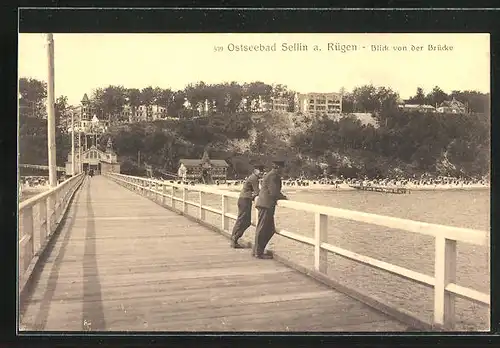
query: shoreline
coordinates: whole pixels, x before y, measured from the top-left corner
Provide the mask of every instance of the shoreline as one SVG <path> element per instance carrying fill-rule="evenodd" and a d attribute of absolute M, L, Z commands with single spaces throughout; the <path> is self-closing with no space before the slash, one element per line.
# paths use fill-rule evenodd
<path fill-rule="evenodd" d="M 405 186 L 386 186 L 389 188 L 404 188 L 413 191 L 464 191 L 485 190 L 489 190 L 491 186 L 479 185 L 468 185 L 460 186 L 440 185 L 414 186 L 407 185 Z M 334 192 L 339 191 L 354 191 L 358 189 L 350 187 L 346 184 L 340 184 L 337 188 L 333 185 L 327 185 L 315 184 L 317 185 L 301 186 L 282 186 L 282 192 L 295 191 L 299 191 L 303 192 L 312 191 L 330 191 Z M 218 185 L 220 189 L 236 192 L 240 191 L 243 185 L 230 185 L 232 186 Z M 213 185 L 205 185 L 212 187 Z"/>

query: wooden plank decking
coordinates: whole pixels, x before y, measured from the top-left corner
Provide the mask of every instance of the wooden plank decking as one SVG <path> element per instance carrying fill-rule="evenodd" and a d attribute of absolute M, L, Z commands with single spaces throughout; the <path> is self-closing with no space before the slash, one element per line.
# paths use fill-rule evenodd
<path fill-rule="evenodd" d="M 38 276 L 21 318 L 21 326 L 27 330 L 74 331 L 405 331 L 406 326 L 273 260 L 259 260 L 251 257 L 248 249 L 236 250 L 230 249 L 226 238 L 100 176 L 96 176 L 86 181 L 76 195 L 64 225 Z"/>

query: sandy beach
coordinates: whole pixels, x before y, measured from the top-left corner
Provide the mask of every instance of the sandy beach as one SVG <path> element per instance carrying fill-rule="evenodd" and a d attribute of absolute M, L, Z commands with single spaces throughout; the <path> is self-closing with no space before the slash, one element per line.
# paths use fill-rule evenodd
<path fill-rule="evenodd" d="M 20 195 L 19 196 L 19 200 L 20 202 L 35 196 L 49 189 L 49 187 L 45 185 L 42 186 L 30 187 L 23 188 Z"/>
<path fill-rule="evenodd" d="M 383 187 L 404 188 L 414 191 L 427 191 L 450 190 L 489 190 L 490 186 L 488 185 L 475 184 L 467 185 L 453 185 L 440 184 L 436 185 L 409 185 L 399 186 L 389 185 Z M 334 191 L 357 190 L 351 187 L 347 184 L 340 184 L 335 187 L 335 185 L 315 184 L 311 184 L 308 186 L 289 186 L 283 185 L 282 190 L 283 192 L 298 191 Z M 239 192 L 243 185 L 231 185 L 224 184 L 217 186 L 217 188 L 226 190 Z M 206 185 L 198 185 L 202 187 Z"/>

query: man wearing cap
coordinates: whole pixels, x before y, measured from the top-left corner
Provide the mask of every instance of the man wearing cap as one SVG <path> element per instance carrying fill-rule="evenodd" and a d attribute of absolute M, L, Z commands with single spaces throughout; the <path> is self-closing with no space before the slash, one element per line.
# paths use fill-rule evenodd
<path fill-rule="evenodd" d="M 263 174 L 264 166 L 259 164 L 256 164 L 252 173 L 245 181 L 241 190 L 237 205 L 238 205 L 238 216 L 233 228 L 231 239 L 231 248 L 242 248 L 238 241 L 242 236 L 247 228 L 251 225 L 251 214 L 252 202 L 259 193 L 259 181 Z"/>
<path fill-rule="evenodd" d="M 282 171 L 284 167 L 284 161 L 278 160 L 274 161 L 272 170 L 264 176 L 256 204 L 256 208 L 258 209 L 258 219 L 255 237 L 255 241 L 252 254 L 256 257 L 262 259 L 268 259 L 273 257 L 264 253 L 264 251 L 266 246 L 276 231 L 275 227 L 274 218 L 275 208 L 278 200 L 287 199 L 287 197 L 281 192 L 282 184 Z"/>

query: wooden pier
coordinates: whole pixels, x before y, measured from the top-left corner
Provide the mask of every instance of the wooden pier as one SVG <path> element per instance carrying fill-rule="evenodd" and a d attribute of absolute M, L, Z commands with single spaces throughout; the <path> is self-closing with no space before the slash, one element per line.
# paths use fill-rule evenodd
<path fill-rule="evenodd" d="M 393 187 L 373 186 L 352 185 L 349 186 L 351 187 L 360 190 L 368 191 L 381 192 L 387 193 L 402 194 L 410 193 L 410 190 L 406 188 L 402 187 Z"/>
<path fill-rule="evenodd" d="M 200 185 L 191 186 L 113 173 L 91 178 L 78 175 L 41 194 L 19 204 L 19 266 L 20 326 L 22 331 L 320 331 L 456 331 L 455 297 L 489 308 L 491 295 L 456 284 L 457 242 L 489 246 L 489 232 L 433 224 L 288 200 L 278 201 L 278 207 L 314 214 L 314 233 L 303 234 L 282 230 L 277 231 L 276 235 L 310 246 L 314 249 L 309 261 L 314 263 L 311 269 L 273 251 L 274 260 L 263 261 L 251 257 L 250 250 L 229 249 L 230 221 L 237 217 L 228 210 L 229 198 L 238 198 L 239 193 Z M 339 247 L 328 241 L 328 221 L 330 217 L 343 219 L 426 235 L 435 239 L 435 271 L 433 275 L 421 273 Z M 434 290 L 433 320 L 421 318 L 401 307 L 395 307 L 355 288 L 346 287 L 327 273 L 329 252 L 364 265 L 391 273 Z M 378 187 L 359 187 L 372 191 Z M 219 218 L 207 217 L 209 213 Z"/>

